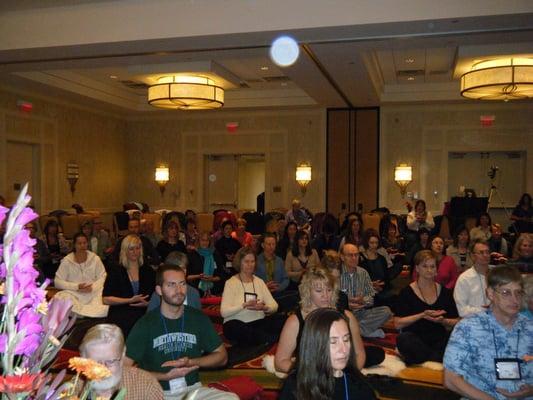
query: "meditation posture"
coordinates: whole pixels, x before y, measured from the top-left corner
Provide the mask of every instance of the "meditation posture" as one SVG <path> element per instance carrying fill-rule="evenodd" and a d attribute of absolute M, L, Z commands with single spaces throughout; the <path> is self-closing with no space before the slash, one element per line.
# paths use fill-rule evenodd
<path fill-rule="evenodd" d="M 531 399 L 533 395 L 533 364 L 531 358 L 533 350 L 533 325 L 529 319 L 520 313 L 521 302 L 524 294 L 522 277 L 519 271 L 511 266 L 504 265 L 495 267 L 488 272 L 487 280 L 488 284 L 487 295 L 490 302 L 490 308 L 462 320 L 457 324 L 450 338 L 444 358 L 444 382 L 446 387 L 466 398 L 482 400 Z"/>
<path fill-rule="evenodd" d="M 371 387 L 365 382 L 365 378 L 355 369 L 355 356 L 351 338 L 350 326 L 346 316 L 332 309 L 326 308 L 319 308 L 307 316 L 300 343 L 300 349 L 296 370 L 285 381 L 279 397 L 280 400 L 313 400 L 328 399 L 343 400 L 347 399 L 370 400 L 377 399 Z"/>
<path fill-rule="evenodd" d="M 234 268 L 238 272 L 225 283 L 220 310 L 221 315 L 224 319 L 223 328 L 225 337 L 232 342 L 243 345 L 254 345 L 277 342 L 282 328 L 286 318 L 276 313 L 278 305 L 264 281 L 260 278 L 254 275 L 256 264 L 256 255 L 250 247 L 243 247 L 237 252 L 234 262 Z"/>
<path fill-rule="evenodd" d="M 109 311 L 108 321 L 119 326 L 126 337 L 137 320 L 144 315 L 155 287 L 155 273 L 151 267 L 145 265 L 143 256 L 142 243 L 139 237 L 135 235 L 127 235 L 121 243 L 121 249 L 119 259 L 119 264 L 110 266 L 108 275 L 104 285 L 103 296 L 104 303 L 110 306 Z"/>
<path fill-rule="evenodd" d="M 127 339 L 126 365 L 137 363 L 140 368 L 151 373 L 160 383 L 164 391 L 165 399 L 171 400 L 189 398 L 208 400 L 239 399 L 236 395 L 201 386 L 199 379 L 198 369 L 220 367 L 227 363 L 227 353 L 222 341 L 214 329 L 208 317 L 200 311 L 183 304 L 187 289 L 185 274 L 179 267 L 170 265 L 161 265 L 156 273 L 156 292 L 161 298 L 161 307 L 149 312 L 136 323 Z"/>
<path fill-rule="evenodd" d="M 354 244 L 345 244 L 342 250 L 341 257 L 343 264 L 342 273 L 340 279 L 340 290 L 344 292 L 348 297 L 348 301 L 349 307 L 358 321 L 361 329 L 362 336 L 373 337 L 375 336 L 384 337 L 384 333 L 380 328 L 392 315 L 391 310 L 386 306 L 374 307 L 374 298 L 376 292 L 373 286 L 368 272 L 359 266 L 359 250 Z"/>
<path fill-rule="evenodd" d="M 430 247 L 437 263 L 437 274 L 434 280 L 452 291 L 455 286 L 459 273 L 456 265 L 452 257 L 443 254 L 444 246 L 444 242 L 442 238 L 435 236 L 430 240 Z M 413 279 L 417 280 L 417 272 L 415 268 L 413 272 Z"/>
<path fill-rule="evenodd" d="M 160 259 L 158 254 L 155 248 L 149 239 L 141 235 L 140 234 L 140 219 L 136 218 L 133 218 L 128 220 L 128 234 L 138 235 L 142 243 L 144 263 L 149 266 L 158 266 L 160 263 Z M 112 256 L 112 260 L 115 264 L 119 264 L 119 258 L 121 250 L 121 243 L 124 238 L 120 238 L 117 242 L 113 251 Z"/>
<path fill-rule="evenodd" d="M 469 315 L 474 314 L 487 309 L 489 305 L 489 301 L 486 294 L 487 285 L 486 278 L 490 265 L 490 251 L 487 243 L 483 239 L 479 239 L 472 242 L 471 247 L 471 254 L 473 261 L 473 266 L 461 274 L 458 279 L 454 291 L 454 298 L 458 311 L 460 317 L 465 317 Z"/>
<path fill-rule="evenodd" d="M 311 248 L 308 233 L 304 230 L 300 230 L 296 233 L 292 248 L 287 254 L 285 262 L 285 268 L 290 281 L 289 288 L 292 290 L 296 290 L 301 278 L 305 271 L 320 264 L 320 260 L 317 251 Z"/>
<path fill-rule="evenodd" d="M 99 381 L 93 381 L 91 384 L 91 394 L 89 398 L 107 399 L 111 399 L 122 389 L 126 390 L 125 400 L 163 400 L 163 392 L 161 387 L 155 378 L 147 372 L 137 368 L 124 366 L 125 352 L 124 337 L 119 327 L 111 324 L 98 324 L 89 329 L 82 340 L 80 347 L 80 355 L 85 358 L 91 359 L 108 368 L 112 375 L 109 377 Z"/>
<path fill-rule="evenodd" d="M 491 238 L 491 224 L 492 224 L 490 215 L 484 211 L 478 218 L 476 223 L 476 227 L 472 228 L 470 232 L 470 237 L 472 241 L 477 239 L 481 239 L 487 241 Z"/>
<path fill-rule="evenodd" d="M 73 305 L 73 311 L 80 316 L 96 318 L 108 316 L 108 306 L 103 304 L 102 297 L 102 292 L 106 276 L 106 271 L 99 257 L 94 253 L 87 250 L 88 244 L 88 238 L 82 233 L 78 233 L 73 237 L 74 250 L 63 259 L 56 273 L 54 283 L 56 288 L 61 289 L 55 296 L 59 298 L 69 299 Z"/>
<path fill-rule="evenodd" d="M 415 257 L 415 266 L 417 274 L 417 279 L 401 291 L 397 303 L 394 321 L 395 327 L 402 331 L 397 338 L 397 347 L 406 364 L 418 364 L 428 361 L 441 362 L 443 357 L 450 331 L 458 321 L 457 310 L 450 290 L 435 281 L 437 273 L 436 268 L 436 259 L 434 253 L 428 250 L 421 250 Z"/>
<path fill-rule="evenodd" d="M 414 209 L 408 213 L 407 218 L 407 226 L 410 231 L 418 232 L 421 228 L 425 228 L 429 230 L 434 229 L 435 225 L 433 218 L 430 212 L 426 210 L 426 204 L 424 200 L 419 199 L 415 203 Z"/>
<path fill-rule="evenodd" d="M 299 352 L 299 346 L 305 323 L 306 317 L 313 311 L 320 308 L 336 308 L 338 293 L 338 284 L 336 278 L 325 269 L 321 267 L 316 267 L 307 271 L 303 277 L 299 287 L 301 300 L 300 307 L 295 314 L 290 315 L 283 328 L 278 345 L 275 357 L 275 366 L 277 371 L 288 373 L 294 368 L 295 358 Z M 360 369 L 365 365 L 365 351 L 359 330 L 359 325 L 352 313 L 348 310 L 344 310 L 344 314 L 350 326 L 352 344 L 355 352 L 355 368 Z"/>

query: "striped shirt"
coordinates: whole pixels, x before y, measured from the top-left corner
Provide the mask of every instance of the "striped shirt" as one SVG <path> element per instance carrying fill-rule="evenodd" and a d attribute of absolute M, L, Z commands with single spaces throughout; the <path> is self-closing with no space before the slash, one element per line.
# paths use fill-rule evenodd
<path fill-rule="evenodd" d="M 369 275 L 367 271 L 360 267 L 357 267 L 354 273 L 348 272 L 347 268 L 343 265 L 342 271 L 343 271 L 340 277 L 340 290 L 345 293 L 350 297 L 363 296 L 364 303 L 368 305 L 372 305 L 374 301 L 374 297 L 376 293 L 374 289 Z"/>

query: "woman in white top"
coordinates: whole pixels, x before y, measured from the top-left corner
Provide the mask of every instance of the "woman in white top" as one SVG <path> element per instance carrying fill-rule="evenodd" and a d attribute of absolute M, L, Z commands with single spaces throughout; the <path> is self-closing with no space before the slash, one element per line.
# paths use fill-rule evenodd
<path fill-rule="evenodd" d="M 73 305 L 73 311 L 80 316 L 98 318 L 107 316 L 108 310 L 108 306 L 103 304 L 102 297 L 103 288 L 106 277 L 105 269 L 99 257 L 94 253 L 87 250 L 88 246 L 88 238 L 82 233 L 78 233 L 73 237 L 74 248 L 73 252 L 64 257 L 55 275 L 54 284 L 56 288 L 61 289 L 54 297 L 69 299 Z"/>
<path fill-rule="evenodd" d="M 432 216 L 430 212 L 426 210 L 426 204 L 424 200 L 419 199 L 415 203 L 414 209 L 408 213 L 406 222 L 409 230 L 417 232 L 421 228 L 425 228 L 431 231 L 435 226 L 435 224 Z"/>
<path fill-rule="evenodd" d="M 472 242 L 478 239 L 481 239 L 487 241 L 491 238 L 492 234 L 491 233 L 491 224 L 492 224 L 490 215 L 484 211 L 479 217 L 477 221 L 476 227 L 472 228 L 470 232 L 470 239 Z"/>
<path fill-rule="evenodd" d="M 271 295 L 270 291 L 263 280 L 254 275 L 256 264 L 256 255 L 250 247 L 242 247 L 234 257 L 233 267 L 238 273 L 225 282 L 220 311 L 223 318 L 223 331 L 226 338 L 234 343 L 244 345 L 254 345 L 277 342 L 286 317 L 276 314 L 278 305 Z"/>

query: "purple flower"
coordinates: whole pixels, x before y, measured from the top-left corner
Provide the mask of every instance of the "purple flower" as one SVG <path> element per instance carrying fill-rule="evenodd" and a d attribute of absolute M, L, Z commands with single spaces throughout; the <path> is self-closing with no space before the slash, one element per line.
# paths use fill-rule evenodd
<path fill-rule="evenodd" d="M 36 351 L 40 344 L 42 338 L 40 334 L 31 334 L 26 336 L 16 345 L 15 350 L 15 354 L 22 355 L 29 357 Z"/>
<path fill-rule="evenodd" d="M 6 214 L 9 212 L 9 208 L 8 208 L 1 206 L 0 207 L 0 224 L 2 223 L 5 218 Z"/>
<path fill-rule="evenodd" d="M 45 331 L 50 333 L 57 338 L 61 333 L 58 329 L 63 321 L 68 318 L 72 307 L 72 304 L 70 300 L 64 299 L 54 298 L 49 304 L 48 312 L 44 322 L 43 327 Z"/>
<path fill-rule="evenodd" d="M 7 344 L 7 334 L 0 334 L 0 351 L 1 353 L 5 353 L 6 348 Z"/>
<path fill-rule="evenodd" d="M 28 222 L 32 221 L 38 217 L 38 214 L 34 212 L 31 208 L 25 207 L 22 211 L 18 217 L 16 221 L 17 225 L 25 226 Z M 30 196 L 26 196 L 25 201 L 29 202 L 31 198 Z"/>

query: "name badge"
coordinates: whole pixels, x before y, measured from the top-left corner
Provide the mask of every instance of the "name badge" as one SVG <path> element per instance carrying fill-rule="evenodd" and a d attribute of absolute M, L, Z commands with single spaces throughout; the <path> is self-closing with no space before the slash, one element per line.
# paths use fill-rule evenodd
<path fill-rule="evenodd" d="M 520 364 L 521 360 L 516 358 L 495 358 L 494 360 L 497 379 L 500 380 L 520 380 L 521 378 Z"/>
<path fill-rule="evenodd" d="M 227 261 L 225 265 L 228 269 L 233 267 L 232 261 Z"/>
<path fill-rule="evenodd" d="M 244 301 L 247 302 L 253 300 L 257 300 L 257 295 L 256 293 L 246 292 L 244 294 Z"/>
<path fill-rule="evenodd" d="M 179 394 L 185 392 L 187 389 L 187 384 L 184 376 L 179 378 L 176 378 L 169 381 L 170 390 L 171 394 Z"/>

